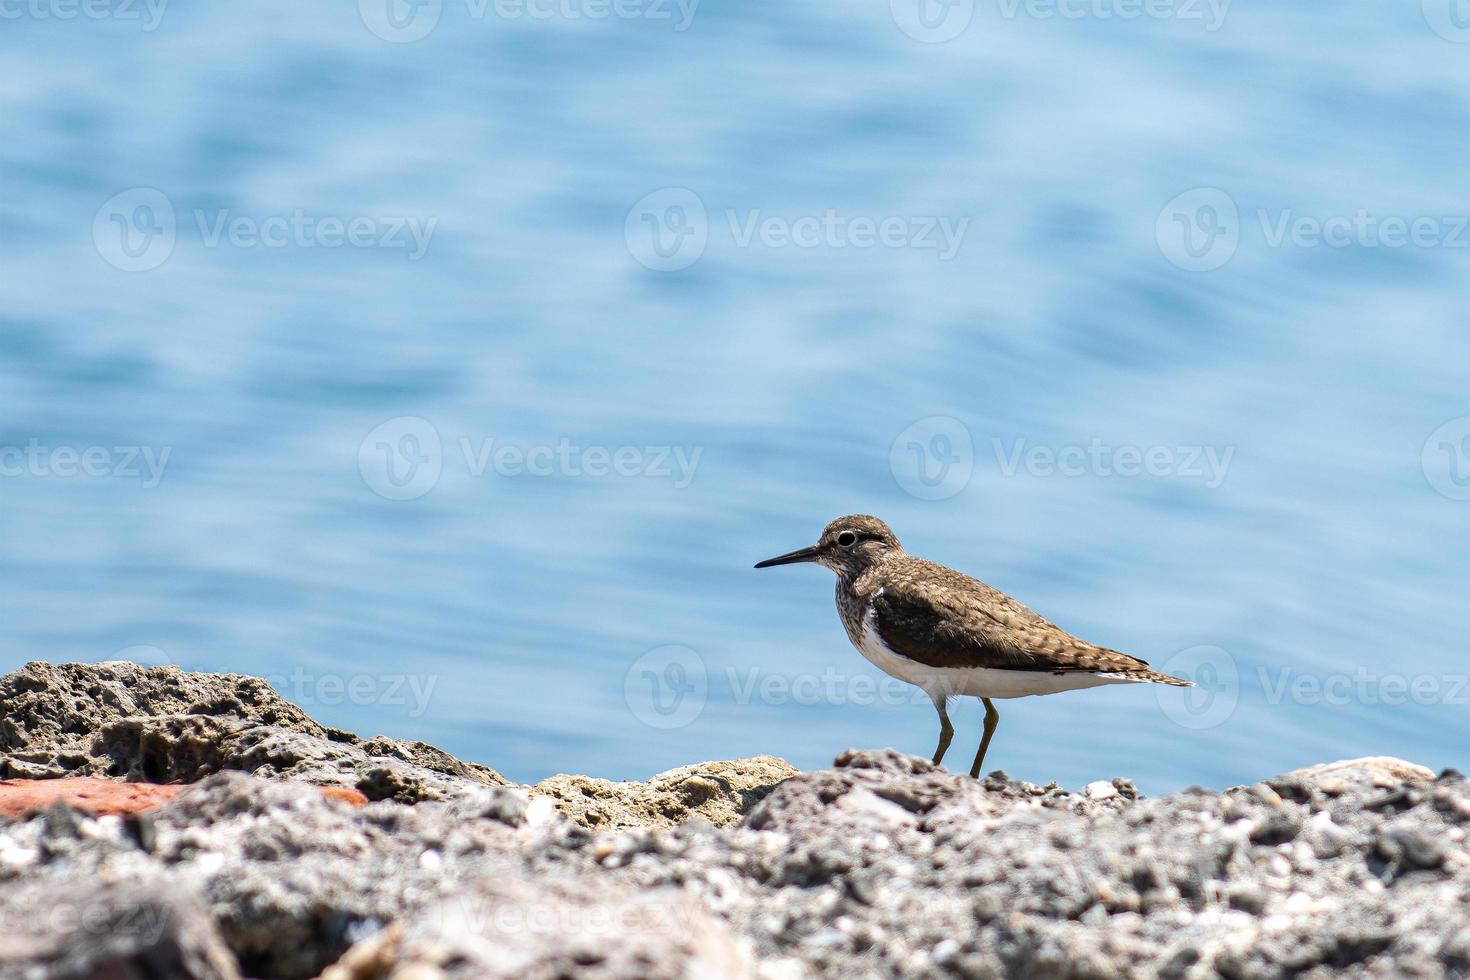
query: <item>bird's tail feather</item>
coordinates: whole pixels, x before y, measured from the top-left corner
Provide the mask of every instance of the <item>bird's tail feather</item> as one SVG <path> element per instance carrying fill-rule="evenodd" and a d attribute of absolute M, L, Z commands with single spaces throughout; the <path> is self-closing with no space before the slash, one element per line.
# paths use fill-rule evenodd
<path fill-rule="evenodd" d="M 1194 682 L 1169 675 L 1149 669 L 1139 669 L 1137 670 L 1115 670 L 1103 672 L 1098 672 L 1100 676 L 1109 677 L 1128 682 L 1141 683 L 1147 682 L 1178 686 L 1190 687 L 1195 686 Z"/>
<path fill-rule="evenodd" d="M 1190 687 L 1195 686 L 1194 682 L 1152 670 L 1138 672 L 1139 679 L 1149 682 L 1167 684 L 1165 685 Z"/>

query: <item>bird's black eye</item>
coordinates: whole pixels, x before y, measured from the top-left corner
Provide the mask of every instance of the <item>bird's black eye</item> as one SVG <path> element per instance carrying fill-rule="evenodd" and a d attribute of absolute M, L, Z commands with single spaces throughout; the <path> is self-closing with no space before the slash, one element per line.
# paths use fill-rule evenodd
<path fill-rule="evenodd" d="M 842 531 L 837 538 L 837 543 L 843 547 L 851 547 L 857 542 L 857 535 L 851 531 Z"/>

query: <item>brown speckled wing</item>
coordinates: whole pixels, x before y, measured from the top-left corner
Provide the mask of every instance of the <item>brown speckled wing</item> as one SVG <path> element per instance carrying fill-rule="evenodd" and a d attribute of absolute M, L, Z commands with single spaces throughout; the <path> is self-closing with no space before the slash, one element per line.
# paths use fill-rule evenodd
<path fill-rule="evenodd" d="M 1028 608 L 986 584 L 939 565 L 905 556 L 905 560 L 884 568 L 882 588 L 871 598 L 879 636 L 897 653 L 931 667 L 983 668 L 1054 672 L 1083 671 L 1130 674 L 1151 673 L 1143 660 L 1087 643 L 1052 624 Z"/>

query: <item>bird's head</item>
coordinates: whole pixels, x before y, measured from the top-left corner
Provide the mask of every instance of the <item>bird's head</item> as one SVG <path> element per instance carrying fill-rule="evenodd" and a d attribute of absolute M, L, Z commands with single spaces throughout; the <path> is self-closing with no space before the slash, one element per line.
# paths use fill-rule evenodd
<path fill-rule="evenodd" d="M 903 552 L 897 538 L 883 521 L 868 515 L 850 515 L 833 521 L 827 525 L 816 544 L 760 562 L 753 567 L 760 568 L 803 562 L 816 562 L 844 577 L 855 576 L 890 554 Z"/>

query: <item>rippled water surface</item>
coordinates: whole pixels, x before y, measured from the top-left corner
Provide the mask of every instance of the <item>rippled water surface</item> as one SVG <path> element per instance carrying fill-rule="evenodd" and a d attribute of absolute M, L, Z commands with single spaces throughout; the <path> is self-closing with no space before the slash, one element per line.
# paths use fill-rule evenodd
<path fill-rule="evenodd" d="M 1470 710 L 1465 626 L 1470 582 L 1470 36 L 1448 3 L 1153 5 L 1162 15 L 1122 16 L 1129 4 L 740 4 L 589 4 L 137 4 L 69 18 L 59 0 L 39 0 L 0 19 L 0 284 L 0 541 L 0 661 L 135 659 L 266 675 L 326 723 L 430 741 L 525 781 L 568 770 L 630 778 L 689 761 L 770 752 L 816 767 L 847 745 L 932 749 L 934 711 L 862 662 L 837 626 L 830 574 L 814 566 L 752 571 L 753 561 L 809 543 L 830 517 L 860 510 L 885 517 L 911 550 L 981 576 L 1079 634 L 1198 678 L 1201 691 L 1112 688 L 1004 703 L 990 764 L 1040 782 L 1132 775 L 1146 791 L 1239 782 L 1328 758 L 1384 753 L 1463 768 Z M 963 767 L 979 736 L 979 704 L 964 703 L 951 764 Z"/>

